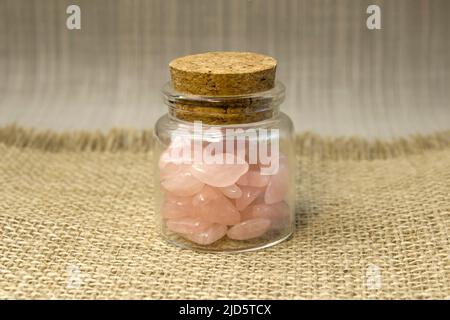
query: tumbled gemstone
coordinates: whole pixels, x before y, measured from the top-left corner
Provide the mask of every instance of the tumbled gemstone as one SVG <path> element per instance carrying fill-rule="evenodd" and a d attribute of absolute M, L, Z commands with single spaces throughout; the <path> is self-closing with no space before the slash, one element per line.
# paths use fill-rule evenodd
<path fill-rule="evenodd" d="M 219 197 L 220 193 L 215 190 L 214 188 L 207 185 L 203 185 L 205 186 L 200 190 L 200 192 L 195 195 L 192 199 L 192 203 L 194 206 L 198 206 L 203 205 Z"/>
<path fill-rule="evenodd" d="M 207 202 L 206 204 L 195 207 L 195 209 L 205 221 L 226 225 L 232 225 L 236 224 L 240 222 L 240 214 L 236 208 L 231 201 L 224 196 L 220 194 L 219 196 L 211 201 Z"/>
<path fill-rule="evenodd" d="M 209 228 L 201 232 L 187 235 L 183 235 L 185 238 L 191 241 L 201 245 L 208 245 L 213 243 L 217 241 L 226 235 L 227 229 L 228 228 L 224 225 L 216 224 L 212 224 Z"/>
<path fill-rule="evenodd" d="M 248 181 L 248 177 L 247 173 L 243 175 L 237 180 L 236 184 L 240 186 L 248 186 L 249 182 Z"/>
<path fill-rule="evenodd" d="M 289 206 L 284 202 L 279 202 L 271 205 L 265 204 L 257 204 L 250 207 L 241 213 L 241 219 L 244 220 L 259 218 L 269 219 L 271 222 L 271 228 L 276 229 L 280 229 L 284 228 L 287 224 L 289 220 L 290 214 Z"/>
<path fill-rule="evenodd" d="M 262 187 L 266 186 L 269 182 L 270 180 L 270 176 L 266 175 L 261 175 L 260 171 L 258 170 L 250 170 L 245 174 L 238 180 L 236 184 L 245 186 Z"/>
<path fill-rule="evenodd" d="M 236 206 L 239 211 L 243 210 L 255 200 L 263 191 L 263 189 L 261 188 L 246 186 L 241 186 L 242 194 L 241 198 L 236 199 Z"/>
<path fill-rule="evenodd" d="M 164 201 L 162 207 L 162 214 L 163 218 L 168 219 L 180 218 L 190 216 L 194 214 L 192 202 L 192 197 L 180 197 L 167 193 Z"/>
<path fill-rule="evenodd" d="M 210 164 L 203 162 L 197 163 L 193 163 L 191 167 L 191 173 L 200 181 L 206 184 L 216 187 L 224 187 L 229 186 L 236 183 L 239 178 L 248 171 L 248 165 L 245 161 L 243 162 L 234 155 L 228 155 L 232 159 L 233 159 L 232 163 L 214 164 Z M 226 159 L 227 155 L 223 153 L 223 158 Z"/>
<path fill-rule="evenodd" d="M 196 179 L 192 174 L 189 169 L 189 165 L 178 165 L 179 169 L 175 171 L 171 174 L 166 175 L 164 179 L 161 182 L 162 187 L 166 190 L 178 196 L 191 196 L 195 194 L 200 191 L 204 187 L 204 183 Z"/>
<path fill-rule="evenodd" d="M 270 176 L 270 180 L 267 186 L 265 193 L 265 202 L 268 204 L 272 204 L 283 201 L 286 197 L 288 192 L 289 186 L 289 175 L 287 159 L 284 157 L 280 157 L 278 172 L 274 175 Z"/>
<path fill-rule="evenodd" d="M 195 217 L 184 217 L 186 218 L 170 219 L 166 221 L 166 225 L 168 229 L 174 232 L 186 234 L 190 234 L 197 233 L 204 231 L 211 226 L 211 223 L 206 222 L 199 218 Z"/>
<path fill-rule="evenodd" d="M 242 196 L 242 192 L 240 188 L 236 185 L 234 184 L 226 187 L 218 188 L 225 196 L 232 199 L 236 199 L 241 197 Z"/>
<path fill-rule="evenodd" d="M 227 235 L 230 238 L 236 240 L 245 240 L 254 238 L 262 236 L 270 227 L 271 223 L 269 219 L 256 218 L 258 219 L 252 219 L 244 221 L 238 224 L 233 226 L 228 230 Z"/>
<path fill-rule="evenodd" d="M 178 164 L 170 163 L 166 163 L 163 168 L 160 169 L 160 179 L 161 181 L 165 179 L 170 178 L 170 176 L 174 176 L 177 174 L 182 172 L 184 168 L 184 167 Z"/>

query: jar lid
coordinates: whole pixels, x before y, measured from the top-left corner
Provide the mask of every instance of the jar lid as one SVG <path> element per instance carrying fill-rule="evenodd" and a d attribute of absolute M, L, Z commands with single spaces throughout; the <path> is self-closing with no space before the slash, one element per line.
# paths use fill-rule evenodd
<path fill-rule="evenodd" d="M 197 95 L 216 96 L 223 96 L 248 94 L 270 90 L 275 87 L 275 78 L 277 62 L 274 58 L 261 54 L 246 52 L 210 52 L 186 56 L 172 60 L 169 65 L 171 76 L 171 82 L 174 89 L 180 92 Z"/>

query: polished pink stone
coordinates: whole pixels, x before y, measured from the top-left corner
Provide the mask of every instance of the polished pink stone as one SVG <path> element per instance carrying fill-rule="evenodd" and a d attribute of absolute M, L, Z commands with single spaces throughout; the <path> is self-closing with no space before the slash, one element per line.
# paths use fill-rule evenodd
<path fill-rule="evenodd" d="M 195 217 L 183 217 L 185 218 L 171 219 L 166 221 L 166 225 L 168 229 L 174 232 L 186 234 L 191 234 L 198 233 L 204 231 L 210 227 L 211 223 L 206 222 L 199 218 Z"/>
<path fill-rule="evenodd" d="M 240 186 L 248 186 L 249 182 L 248 181 L 248 171 L 247 173 L 243 175 L 237 180 L 236 184 Z"/>
<path fill-rule="evenodd" d="M 217 224 L 213 224 L 207 229 L 201 232 L 187 235 L 182 235 L 186 238 L 191 241 L 201 245 L 208 245 L 213 243 L 225 236 L 227 232 L 227 228 L 225 225 Z"/>
<path fill-rule="evenodd" d="M 206 203 L 206 204 L 195 207 L 195 209 L 205 221 L 226 225 L 232 225 L 236 224 L 240 222 L 240 214 L 236 208 L 231 201 L 221 194 L 218 197 Z"/>
<path fill-rule="evenodd" d="M 271 220 L 271 227 L 274 229 L 281 229 L 287 226 L 290 218 L 290 213 L 289 206 L 284 202 L 281 202 L 269 205 L 263 203 L 254 205 L 248 208 L 241 213 L 242 220 L 246 220 L 258 218 L 263 218 Z"/>
<path fill-rule="evenodd" d="M 248 164 L 245 162 L 241 163 L 239 159 L 233 155 L 228 156 L 232 159 L 232 163 L 215 164 L 211 164 L 203 162 L 197 163 L 194 162 L 191 167 L 191 172 L 195 178 L 204 183 L 216 187 L 224 187 L 229 186 L 236 183 L 239 178 L 248 171 Z M 222 157 L 226 158 L 226 154 L 223 154 Z"/>
<path fill-rule="evenodd" d="M 286 157 L 280 157 L 278 172 L 270 177 L 270 180 L 267 186 L 265 193 L 265 202 L 268 204 L 272 204 L 283 201 L 286 197 L 289 189 L 289 176 L 288 163 Z"/>
<path fill-rule="evenodd" d="M 242 194 L 241 198 L 236 199 L 236 208 L 240 211 L 244 210 L 249 205 L 263 192 L 263 189 L 261 188 L 246 186 L 241 186 Z"/>
<path fill-rule="evenodd" d="M 181 165 L 172 163 L 167 163 L 163 166 L 165 167 L 160 168 L 160 179 L 161 181 L 165 179 L 169 178 L 172 176 L 176 176 L 177 173 L 181 173 L 185 167 Z"/>
<path fill-rule="evenodd" d="M 236 185 L 234 184 L 226 187 L 218 188 L 225 196 L 231 199 L 236 199 L 241 197 L 242 196 L 242 192 L 240 188 Z"/>
<path fill-rule="evenodd" d="M 194 215 L 194 209 L 192 203 L 192 197 L 179 197 L 168 193 L 163 203 L 162 208 L 162 214 L 163 218 L 168 219 L 180 218 Z"/>
<path fill-rule="evenodd" d="M 270 180 L 270 176 L 266 175 L 261 175 L 260 171 L 258 170 L 249 170 L 247 173 L 242 176 L 241 177 L 237 182 L 238 185 L 249 186 L 258 187 L 262 187 L 266 186 L 269 182 Z"/>
<path fill-rule="evenodd" d="M 268 219 L 256 218 L 258 219 L 252 219 L 244 221 L 238 224 L 233 226 L 228 230 L 227 235 L 230 238 L 236 240 L 245 240 L 254 238 L 262 236 L 270 227 L 271 221 Z"/>
<path fill-rule="evenodd" d="M 161 182 L 162 187 L 166 190 L 175 195 L 180 196 L 191 196 L 195 194 L 200 191 L 204 187 L 204 183 L 198 180 L 194 177 L 190 171 L 190 165 L 178 165 L 176 170 L 171 174 L 166 174 Z"/>
<path fill-rule="evenodd" d="M 192 200 L 192 204 L 196 207 L 197 206 L 204 205 L 212 200 L 217 199 L 220 195 L 220 193 L 214 188 L 207 185 L 204 185 L 204 187 L 197 194 L 193 196 Z"/>

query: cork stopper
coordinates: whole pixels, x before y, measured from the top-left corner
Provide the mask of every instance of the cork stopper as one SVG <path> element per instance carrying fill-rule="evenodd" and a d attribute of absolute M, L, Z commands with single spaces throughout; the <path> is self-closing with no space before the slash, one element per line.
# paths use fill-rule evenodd
<path fill-rule="evenodd" d="M 211 52 L 187 56 L 175 59 L 169 64 L 171 75 L 172 84 L 175 90 L 196 95 L 216 96 L 239 95 L 259 92 L 269 90 L 274 87 L 276 68 L 277 63 L 275 59 L 271 57 L 259 54 L 246 52 Z"/>
<path fill-rule="evenodd" d="M 271 99 L 266 98 L 262 99 L 258 97 L 258 93 L 270 90 L 275 87 L 275 76 L 277 63 L 274 58 L 260 54 L 245 52 L 210 52 L 178 58 L 170 62 L 171 84 L 174 90 L 180 93 L 198 96 L 199 99 L 178 101 L 174 104 L 175 108 L 173 114 L 180 119 L 190 121 L 201 121 L 208 124 L 235 124 L 259 121 L 272 117 L 273 111 L 270 107 Z M 200 96 L 207 97 L 217 97 L 217 99 L 204 99 Z"/>

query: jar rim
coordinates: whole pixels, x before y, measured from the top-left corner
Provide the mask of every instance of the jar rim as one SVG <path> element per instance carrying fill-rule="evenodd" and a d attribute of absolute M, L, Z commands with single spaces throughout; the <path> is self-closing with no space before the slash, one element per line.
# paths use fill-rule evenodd
<path fill-rule="evenodd" d="M 275 86 L 269 90 L 246 94 L 238 95 L 215 96 L 205 95 L 196 95 L 177 91 L 173 88 L 172 84 L 169 80 L 162 88 L 162 92 L 164 101 L 169 107 L 176 103 L 189 104 L 201 102 L 201 103 L 218 104 L 225 104 L 232 101 L 234 102 L 242 100 L 242 101 L 249 100 L 256 100 L 264 103 L 269 103 L 274 106 L 281 104 L 284 100 L 285 96 L 285 87 L 283 83 L 279 81 L 275 81 Z"/>

